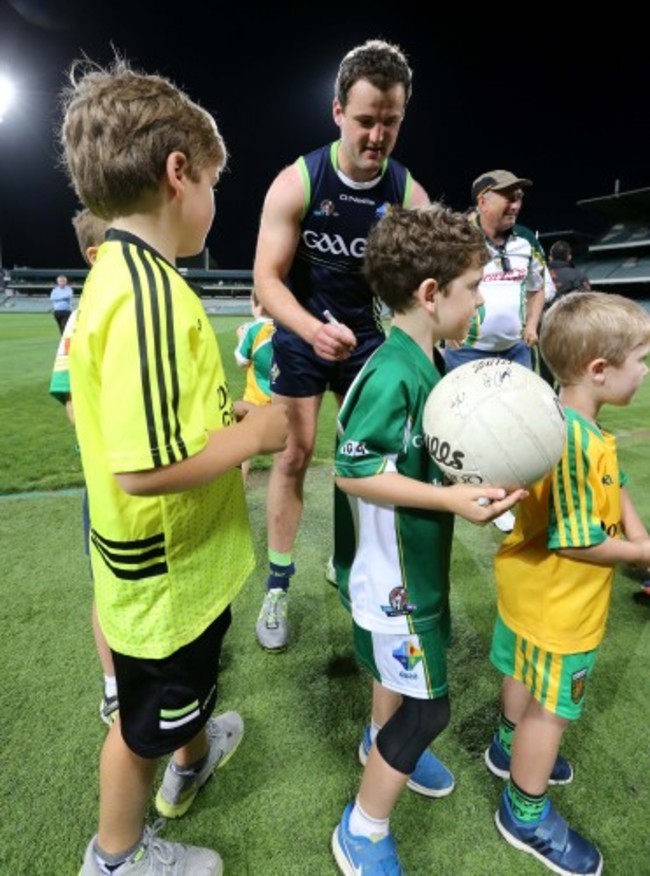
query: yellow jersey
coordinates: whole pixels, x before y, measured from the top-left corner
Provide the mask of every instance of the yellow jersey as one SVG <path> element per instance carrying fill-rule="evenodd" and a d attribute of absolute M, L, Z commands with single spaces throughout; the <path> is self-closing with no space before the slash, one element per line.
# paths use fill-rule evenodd
<path fill-rule="evenodd" d="M 495 558 L 495 568 L 499 613 L 508 627 L 538 647 L 561 654 L 575 653 L 594 649 L 603 638 L 609 606 L 614 568 L 560 556 L 557 550 L 563 548 L 584 548 L 602 543 L 607 537 L 619 537 L 622 532 L 620 490 L 625 480 L 619 471 L 615 438 L 567 407 L 567 439 L 562 457 L 554 471 L 531 488 L 528 497 L 519 504 L 514 531 L 504 540 Z"/>
<path fill-rule="evenodd" d="M 240 470 L 234 469 L 202 486 L 170 495 L 143 497 L 127 495 L 118 484 L 115 473 L 150 470 L 191 457 L 205 448 L 209 432 L 228 427 L 234 420 L 232 402 L 226 382 L 216 338 L 198 296 L 170 263 L 140 239 L 126 232 L 109 230 L 84 287 L 70 351 L 71 385 L 77 433 L 89 499 L 91 527 L 90 544 L 99 620 L 111 649 L 131 656 L 161 659 L 197 638 L 230 604 L 255 565 Z"/>

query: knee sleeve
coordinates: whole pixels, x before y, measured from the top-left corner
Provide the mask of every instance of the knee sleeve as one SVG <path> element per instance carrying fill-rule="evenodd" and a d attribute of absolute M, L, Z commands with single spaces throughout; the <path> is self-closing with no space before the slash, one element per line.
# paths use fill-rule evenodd
<path fill-rule="evenodd" d="M 445 696 L 431 700 L 422 700 L 404 696 L 402 705 L 378 733 L 376 743 L 382 758 L 394 769 L 406 775 L 411 775 L 421 755 L 430 744 L 447 726 L 450 716 L 449 697 Z"/>

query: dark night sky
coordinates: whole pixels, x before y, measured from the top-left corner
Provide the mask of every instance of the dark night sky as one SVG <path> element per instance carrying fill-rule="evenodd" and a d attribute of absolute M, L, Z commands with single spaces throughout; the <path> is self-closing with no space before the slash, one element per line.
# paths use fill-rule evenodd
<path fill-rule="evenodd" d="M 395 153 L 433 197 L 461 210 L 468 206 L 470 181 L 481 172 L 500 166 L 535 180 L 522 212 L 522 222 L 541 232 L 562 228 L 600 229 L 598 218 L 576 200 L 611 193 L 618 178 L 623 191 L 650 185 L 647 157 L 649 91 L 644 28 L 623 16 L 585 22 L 578 31 L 559 31 L 560 13 L 538 7 L 544 18 L 531 28 L 509 23 L 506 7 L 476 13 L 465 4 L 435 6 L 431 3 L 265 4 L 260 14 L 252 3 L 186 2 L 172 4 L 117 0 L 0 0 L 0 72 L 10 73 L 21 88 L 21 97 L 0 127 L 0 238 L 5 266 L 81 266 L 70 221 L 77 201 L 57 163 L 57 95 L 70 62 L 84 53 L 99 63 L 109 63 L 113 45 L 138 68 L 168 76 L 215 115 L 232 157 L 217 192 L 217 216 L 207 242 L 221 268 L 251 268 L 259 214 L 266 189 L 277 172 L 297 156 L 334 138 L 337 132 L 331 118 L 332 86 L 339 60 L 349 48 L 373 36 L 400 43 L 414 68 L 414 92 Z"/>

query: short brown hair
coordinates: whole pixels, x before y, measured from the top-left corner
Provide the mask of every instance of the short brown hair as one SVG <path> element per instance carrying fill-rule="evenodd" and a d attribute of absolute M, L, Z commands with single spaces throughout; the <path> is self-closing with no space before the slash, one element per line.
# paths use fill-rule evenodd
<path fill-rule="evenodd" d="M 540 349 L 544 360 L 561 385 L 570 385 L 582 376 L 590 362 L 602 358 L 615 367 L 622 365 L 631 350 L 640 345 L 650 343 L 650 314 L 639 303 L 617 294 L 592 291 L 580 291 L 567 294 L 551 305 L 543 320 L 540 337 Z"/>
<path fill-rule="evenodd" d="M 473 266 L 480 267 L 488 262 L 489 256 L 482 232 L 462 214 L 453 211 L 440 204 L 434 204 L 428 207 L 412 209 L 395 206 L 372 228 L 367 241 L 363 268 L 364 274 L 373 290 L 392 311 L 405 312 L 411 308 L 413 294 L 425 279 L 435 279 L 443 292 L 450 282 Z"/>
<path fill-rule="evenodd" d="M 220 170 L 226 161 L 226 150 L 213 117 L 193 102 L 170 81 L 162 77 L 132 71 L 124 60 L 119 59 L 108 69 L 78 62 L 73 65 L 70 75 L 71 84 L 62 94 L 64 115 L 61 131 L 65 165 L 80 200 L 96 215 L 107 220 L 132 212 L 144 196 L 155 194 L 164 175 L 167 157 L 176 150 L 186 155 L 189 177 L 196 182 L 203 168 L 215 164 Z"/>
<path fill-rule="evenodd" d="M 350 50 L 341 61 L 335 84 L 335 97 L 343 108 L 346 106 L 350 89 L 357 81 L 364 79 L 383 92 L 401 83 L 405 92 L 405 106 L 410 97 L 412 88 L 412 72 L 402 51 L 398 46 L 381 40 L 373 39 Z"/>
<path fill-rule="evenodd" d="M 109 224 L 107 221 L 96 216 L 87 208 L 82 208 L 73 216 L 72 221 L 81 253 L 85 260 L 87 251 L 90 247 L 99 247 L 104 240 L 106 231 Z"/>

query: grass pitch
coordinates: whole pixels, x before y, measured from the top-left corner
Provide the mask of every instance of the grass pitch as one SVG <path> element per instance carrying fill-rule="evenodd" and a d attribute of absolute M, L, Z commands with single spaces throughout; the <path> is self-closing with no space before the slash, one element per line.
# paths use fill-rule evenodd
<path fill-rule="evenodd" d="M 1 414 L 5 440 L 1 476 L 0 517 L 1 628 L 0 743 L 0 873 L 5 876 L 63 876 L 77 873 L 85 846 L 94 832 L 98 799 L 97 762 L 105 731 L 98 714 L 102 678 L 94 651 L 89 617 L 92 594 L 82 547 L 78 459 L 71 430 L 61 406 L 46 395 L 57 336 L 51 316 L 0 315 Z M 306 512 L 296 546 L 297 575 L 291 598 L 292 642 L 285 655 L 268 655 L 257 646 L 253 631 L 264 585 L 266 460 L 252 471 L 247 492 L 259 566 L 233 606 L 234 621 L 224 646 L 219 709 L 238 709 L 245 720 L 245 737 L 234 759 L 209 782 L 184 820 L 165 826 L 166 838 L 218 848 L 230 876 L 333 876 L 337 872 L 329 850 L 330 837 L 346 802 L 354 796 L 362 770 L 355 754 L 369 710 L 370 685 L 353 660 L 349 619 L 322 574 L 331 548 L 331 453 L 334 429 L 332 404 L 323 411 L 317 456 L 324 463 L 311 467 L 306 484 Z M 444 800 L 428 800 L 405 792 L 391 819 L 406 870 L 411 876 L 530 876 L 547 872 L 539 863 L 509 847 L 498 835 L 492 821 L 502 784 L 485 769 L 482 756 L 497 721 L 500 678 L 487 659 L 495 610 L 492 558 L 501 535 L 493 526 L 482 529 L 457 522 L 452 571 L 453 645 L 449 654 L 452 719 L 434 748 L 455 773 L 457 789 Z M 646 766 L 650 649 L 649 610 L 632 602 L 637 584 L 621 570 L 616 577 L 610 620 L 582 719 L 567 732 L 562 751 L 575 764 L 575 783 L 550 793 L 571 824 L 596 842 L 605 856 L 606 873 L 618 876 L 650 874 L 646 819 L 650 801 L 650 772 Z M 647 463 L 650 416 L 650 386 L 648 382 L 630 408 L 605 410 L 602 422 L 620 435 L 620 458 L 630 480 L 629 489 L 644 519 L 650 524 L 650 471 Z M 234 397 L 243 391 L 243 377 L 232 361 L 235 319 L 215 318 L 215 325 Z"/>

